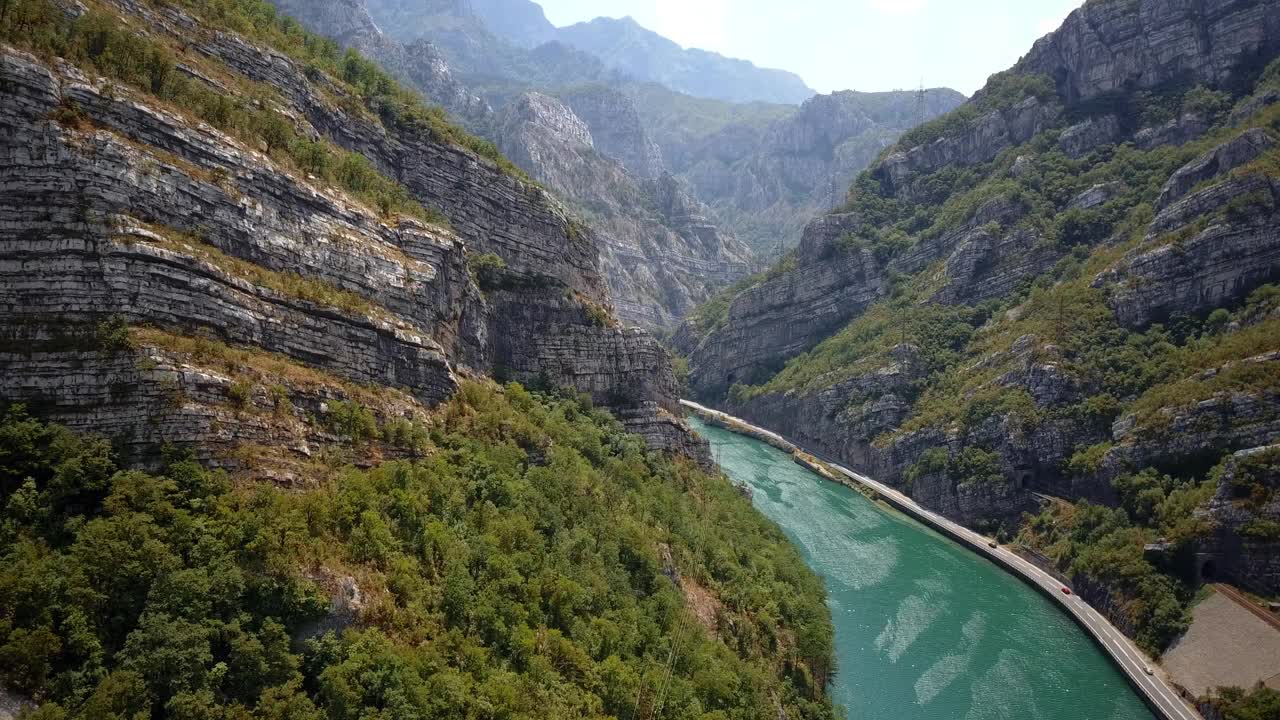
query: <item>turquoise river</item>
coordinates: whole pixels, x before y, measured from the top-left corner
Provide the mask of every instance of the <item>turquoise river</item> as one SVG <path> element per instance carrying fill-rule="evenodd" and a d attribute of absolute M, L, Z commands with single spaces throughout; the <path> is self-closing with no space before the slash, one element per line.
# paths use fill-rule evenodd
<path fill-rule="evenodd" d="M 838 674 L 831 690 L 834 700 L 846 708 L 849 720 L 1151 720 L 1153 716 L 1111 663 L 1070 618 L 1020 580 L 924 526 L 845 487 L 825 480 L 793 463 L 789 455 L 763 443 L 693 420 L 695 428 L 710 441 L 716 459 L 733 481 L 751 486 L 754 504 L 786 532 L 812 568 L 824 578 L 835 628 Z"/>

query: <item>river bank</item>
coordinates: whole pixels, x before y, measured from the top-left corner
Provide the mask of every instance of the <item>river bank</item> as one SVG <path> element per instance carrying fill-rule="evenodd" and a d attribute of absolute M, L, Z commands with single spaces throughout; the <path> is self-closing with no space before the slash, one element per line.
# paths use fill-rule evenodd
<path fill-rule="evenodd" d="M 991 562 L 1026 583 L 1065 612 L 1106 655 L 1152 711 L 1163 720 L 1198 720 L 1201 716 L 1180 698 L 1153 669 L 1151 662 L 1132 642 L 1077 596 L 1063 591 L 1065 587 L 1059 580 L 1015 553 L 972 531 L 922 507 L 897 490 L 805 451 L 779 434 L 690 401 L 681 401 L 686 408 L 710 424 L 761 441 L 790 454 L 797 463 L 813 468 L 821 476 L 851 487 L 865 488 L 896 509 Z"/>

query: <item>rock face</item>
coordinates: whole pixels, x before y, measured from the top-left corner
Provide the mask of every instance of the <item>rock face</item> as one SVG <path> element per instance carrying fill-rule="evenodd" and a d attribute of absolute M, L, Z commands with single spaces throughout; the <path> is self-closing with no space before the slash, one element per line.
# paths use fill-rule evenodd
<path fill-rule="evenodd" d="M 692 355 L 691 388 L 704 398 L 721 395 L 734 384 L 760 382 L 781 368 L 783 362 L 806 350 L 852 318 L 882 294 L 883 269 L 870 252 L 848 252 L 814 263 L 806 273 L 784 273 L 750 288 L 734 298 L 723 325 L 709 333 L 697 347 L 681 347 Z M 824 258 L 825 250 L 861 223 L 857 217 L 846 215 L 832 215 L 814 222 L 807 228 L 799 250 L 805 257 Z M 698 333 L 685 333 L 684 338 L 694 338 Z"/>
<path fill-rule="evenodd" d="M 541 93 L 525 93 L 509 100 L 501 112 L 494 115 L 487 105 L 472 114 L 471 126 L 481 128 L 518 165 L 567 201 L 599 231 L 604 243 L 603 268 L 619 317 L 627 324 L 663 332 L 671 330 L 691 307 L 707 298 L 712 291 L 746 274 L 751 252 L 712 223 L 708 212 L 666 174 L 657 146 L 647 137 L 629 97 L 603 86 L 595 85 L 567 91 L 565 102 Z M 338 38 L 362 38 L 357 47 L 375 47 L 379 59 L 393 60 L 391 67 L 405 67 L 404 59 L 436 51 L 420 37 L 405 46 L 381 34 L 357 0 L 337 7 L 311 0 L 282 0 L 281 9 L 303 11 L 310 27 Z M 468 51 L 484 52 L 493 41 L 465 3 L 440 3 L 420 9 L 389 0 L 377 4 L 381 13 L 393 18 L 408 17 L 432 27 L 433 18 L 460 17 L 461 26 L 481 45 Z M 414 72 L 401 74 L 433 98 L 439 91 L 438 76 L 419 83 Z M 580 118 L 570 106 L 580 107 L 589 119 Z M 413 31 L 402 29 L 401 36 L 411 37 Z"/>
<path fill-rule="evenodd" d="M 384 35 L 372 19 L 363 0 L 271 0 L 280 11 L 293 17 L 311 31 L 332 37 L 345 47 L 353 48 L 375 61 L 399 79 L 419 89 L 431 101 L 444 107 L 458 119 L 477 131 L 485 129 L 492 111 L 487 103 L 466 89 L 455 77 L 439 49 L 426 40 L 418 39 L 404 45 Z"/>
<path fill-rule="evenodd" d="M 1203 135 L 1209 128 L 1209 123 L 1200 113 L 1185 113 L 1177 118 L 1157 127 L 1145 128 L 1136 134 L 1134 138 L 1134 144 L 1141 149 L 1148 150 L 1163 145 L 1181 145 Z"/>
<path fill-rule="evenodd" d="M 1115 0 L 1089 3 L 1071 14 L 1060 29 L 1038 41 L 1013 70 L 1017 72 L 1046 75 L 1054 79 L 1064 100 L 1072 104 L 1119 93 L 1155 88 L 1170 82 L 1200 82 L 1216 86 L 1248 85 L 1267 59 L 1280 52 L 1280 4 L 1273 0 L 1244 3 L 1226 0 L 1186 3 L 1167 0 Z"/>
<path fill-rule="evenodd" d="M 1252 129 L 1219 146 L 1175 172 L 1166 183 L 1157 203 L 1159 213 L 1148 231 L 1149 242 L 1094 284 L 1110 288 L 1109 304 L 1123 323 L 1137 328 L 1178 314 L 1195 315 L 1243 298 L 1252 288 L 1280 276 L 1280 232 L 1277 228 L 1280 182 L 1260 171 L 1235 176 L 1194 193 L 1192 189 L 1248 165 L 1277 144 L 1270 134 L 1261 129 Z"/>
<path fill-rule="evenodd" d="M 1161 211 L 1182 198 L 1196 186 L 1255 160 L 1276 144 L 1269 134 L 1259 127 L 1242 133 L 1231 141 L 1221 145 L 1180 169 L 1169 179 L 1160 195 L 1157 206 Z"/>
<path fill-rule="evenodd" d="M 994 223 L 1013 228 L 1023 212 L 1020 205 L 997 198 L 976 211 L 969 220 L 941 236 L 921 243 L 911 251 L 884 261 L 862 244 L 849 241 L 866 228 L 857 214 L 833 214 L 815 220 L 806 229 L 795 256 L 796 268 L 777 273 L 734 297 L 723 323 L 709 332 L 686 328 L 678 336 L 677 348 L 691 357 L 690 384 L 696 394 L 707 399 L 722 395 L 733 385 L 760 383 L 782 368 L 786 361 L 812 348 L 890 292 L 892 275 L 918 272 L 941 259 L 947 264 L 946 282 L 934 298 L 942 302 L 998 297 L 1022 279 L 1043 271 L 1055 259 L 1037 246 L 1037 236 L 1021 229 L 993 234 L 989 227 Z"/>
<path fill-rule="evenodd" d="M 558 93 L 558 97 L 590 127 L 596 149 L 621 163 L 632 175 L 641 180 L 655 179 L 666 173 L 660 149 L 647 132 L 632 100 L 623 92 L 602 86 L 572 88 Z"/>
<path fill-rule="evenodd" d="M 911 180 L 950 166 L 971 166 L 992 160 L 1004 149 L 1024 143 L 1056 122 L 1061 115 L 1061 107 L 1053 102 L 1045 103 L 1032 96 L 1007 109 L 993 110 L 957 132 L 938 139 L 933 142 L 891 154 L 874 169 L 874 174 L 891 188 L 893 193 L 908 199 L 914 196 Z"/>
<path fill-rule="evenodd" d="M 1237 389 L 1213 393 L 1203 399 L 1194 395 L 1161 408 L 1155 416 L 1140 418 L 1132 414 L 1121 417 L 1112 427 L 1109 439 L 1113 444 L 1102 459 L 1100 473 L 1105 480 L 1149 466 L 1174 468 L 1181 464 L 1202 462 L 1204 458 L 1225 451 L 1241 451 L 1272 443 L 1280 436 L 1280 394 L 1274 390 L 1252 391 Z M 1209 381 L 1241 370 L 1266 375 L 1280 371 L 1280 352 L 1273 351 L 1205 370 L 1191 380 Z"/>
<path fill-rule="evenodd" d="M 689 309 L 720 287 L 748 273 L 750 252 L 732 237 L 723 234 L 707 219 L 705 209 L 688 196 L 675 180 L 665 173 L 646 180 L 638 180 L 625 166 L 597 151 L 591 128 L 562 102 L 538 93 L 528 93 L 506 108 L 501 125 L 501 149 L 519 165 L 529 170 L 535 178 L 575 204 L 598 230 L 603 242 L 602 258 L 618 313 L 624 322 L 659 331 L 672 329 Z M 616 133 L 611 138 L 614 148 L 624 144 Z M 643 142 L 630 145 L 644 148 Z"/>
<path fill-rule="evenodd" d="M 155 453 L 163 442 L 189 443 L 214 438 L 229 445 L 277 440 L 304 457 L 307 432 L 283 440 L 260 422 L 226 421 L 218 398 L 252 407 L 255 394 L 235 389 L 234 374 L 191 365 L 192 351 L 155 344 L 149 354 L 115 345 L 103 350 L 104 373 L 84 376 L 83 336 L 110 318 L 178 338 L 167 345 L 207 342 L 205 338 L 267 357 L 299 378 L 323 377 L 321 394 L 281 381 L 282 393 L 318 410 L 327 400 L 359 396 L 367 386 L 404 388 L 403 399 L 378 411 L 402 415 L 449 397 L 459 374 L 487 374 L 575 389 L 621 411 L 653 440 L 678 450 L 697 447 L 679 421 L 659 413 L 677 410 L 670 360 L 654 339 L 641 331 L 613 327 L 598 238 L 540 189 L 502 171 L 493 162 L 414 130 L 396 130 L 328 103 L 326 93 L 344 92 L 332 83 L 322 90 L 289 58 L 230 35 L 192 33 L 191 18 L 177 10 L 141 8 L 123 1 L 118 8 L 156 32 L 186 38 L 189 50 L 230 70 L 247 83 L 270 84 L 302 133 L 359 152 L 423 203 L 449 216 L 451 229 L 400 219 L 392 224 L 341 192 L 296 175 L 255 149 L 118 85 L 5 47 L 0 48 L 0 295 L 0 322 L 5 343 L 4 396 L 58 409 L 58 419 L 91 421 L 110 406 L 136 438 L 138 454 Z M 468 256 L 493 252 L 504 261 L 500 276 L 483 293 L 470 273 Z M 149 426 L 165 410 L 188 408 L 183 420 Z M 666 434 L 652 431 L 655 422 L 667 423 Z"/>
<path fill-rule="evenodd" d="M 766 125 L 750 121 L 732 122 L 713 134 L 691 142 L 658 137 L 669 166 L 678 175 L 688 180 L 696 195 L 714 209 L 741 238 L 759 252 L 793 247 L 799 242 L 805 223 L 815 215 L 842 204 L 849 183 L 904 131 L 920 122 L 917 93 L 858 93 L 847 91 L 813 97 L 796 112 Z M 933 118 L 956 107 L 965 98 L 951 90 L 930 90 L 925 94 L 925 118 Z"/>
<path fill-rule="evenodd" d="M 1280 54 L 1273 32 L 1280 10 L 1269 2 L 1176 4 L 1143 2 L 1090 2 L 1009 73 L 996 78 L 961 112 L 910 136 L 859 178 L 847 208 L 811 221 L 793 255 L 724 301 L 694 314 L 674 337 L 677 350 L 688 357 L 693 395 L 910 492 L 918 500 L 964 522 L 1012 522 L 1033 505 L 1029 491 L 1116 505 L 1112 479 L 1147 468 L 1211 467 L 1223 454 L 1280 441 L 1280 402 L 1268 377 L 1280 347 L 1257 339 L 1266 318 L 1238 319 L 1242 304 L 1257 288 L 1280 279 L 1279 192 L 1272 70 L 1255 86 L 1262 67 Z M 1116 386 L 1101 372 L 1081 370 L 1081 357 L 1092 348 L 1064 349 L 1057 340 L 1071 321 L 1115 329 L 1116 338 L 1156 334 L 1189 318 L 1222 335 L 1223 359 L 1186 377 L 1174 375 L 1140 391 Z M 1163 84 L 1175 77 L 1233 96 L 1235 111 L 1199 114 Z M 1005 482 L 973 483 L 947 465 L 972 448 L 989 454 L 988 479 L 998 474 Z M 973 333 L 952 345 L 938 335 L 956 324 L 943 305 L 975 311 Z M 1135 106 L 1155 96 L 1172 103 L 1171 119 L 1143 128 Z M 1155 161 L 1150 170 L 1127 175 L 1110 159 L 1128 156 Z M 1037 190 L 1056 177 L 1075 177 L 1067 191 L 1048 198 Z M 1068 306 L 1089 307 L 1089 320 L 1068 317 Z M 920 314 L 931 323 L 917 333 L 904 326 Z M 1050 85 L 1028 73 L 1041 73 L 1056 81 L 1057 94 L 1037 88 Z M 1228 326 L 1215 327 L 1209 313 L 1228 318 Z M 823 138 L 822 133 L 801 133 L 796 140 Z M 1263 296 L 1248 301 L 1273 308 Z"/>
<path fill-rule="evenodd" d="M 1214 526 L 1213 538 L 1199 548 L 1199 573 L 1209 581 L 1226 579 L 1264 594 L 1275 594 L 1280 588 L 1280 493 L 1280 444 L 1238 451 L 1228 463 L 1220 477 L 1218 488 L 1213 498 L 1199 514 Z"/>
<path fill-rule="evenodd" d="M 1096 148 L 1114 143 L 1121 135 L 1120 121 L 1115 115 L 1105 115 L 1098 118 L 1092 118 L 1065 130 L 1059 140 L 1059 145 L 1068 157 L 1075 159 L 1081 158 Z"/>

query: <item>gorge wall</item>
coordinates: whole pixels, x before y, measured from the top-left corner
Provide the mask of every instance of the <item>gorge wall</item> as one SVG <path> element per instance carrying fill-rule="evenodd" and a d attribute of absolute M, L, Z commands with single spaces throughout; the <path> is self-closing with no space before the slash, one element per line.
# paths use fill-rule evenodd
<path fill-rule="evenodd" d="M 465 29 L 481 44 L 460 57 L 475 76 L 477 62 L 491 63 L 502 56 L 501 45 L 465 7 L 420 8 L 383 3 L 375 6 L 384 18 L 392 20 L 407 45 L 379 31 L 363 2 L 353 0 L 337 5 L 309 0 L 288 0 L 276 4 L 315 31 L 368 53 L 497 144 L 515 163 L 566 201 L 599 234 L 604 250 L 603 267 L 620 321 L 658 332 L 670 332 L 690 308 L 717 290 L 748 273 L 752 254 L 730 234 L 720 232 L 703 207 L 663 169 L 657 147 L 647 136 L 628 97 L 602 86 L 579 87 L 567 94 L 567 104 L 535 91 L 501 98 L 505 104 L 497 113 L 458 83 L 432 45 L 415 27 L 427 27 L 443 42 L 462 42 L 453 34 L 441 35 L 440 25 Z M 568 106 L 575 105 L 590 117 L 588 124 Z M 433 72 L 421 72 L 422 64 L 429 64 Z M 599 135 L 603 142 L 597 149 L 594 135 Z M 447 23 L 439 17 L 455 18 Z"/>
<path fill-rule="evenodd" d="M 675 381 L 666 352 L 646 333 L 616 326 L 596 234 L 511 168 L 461 146 L 466 137 L 442 124 L 425 127 L 371 114 L 350 87 L 271 49 L 228 33 L 192 34 L 193 18 L 179 8 L 155 8 L 122 1 L 111 10 L 150 29 L 158 48 L 183 42 L 182 89 L 194 98 L 232 86 L 255 89 L 271 100 L 270 110 L 242 110 L 315 152 L 377 187 L 395 184 L 409 201 L 432 209 L 418 218 L 381 208 L 324 178 L 297 167 L 298 158 L 244 132 L 219 130 L 141 90 L 58 61 L 47 61 L 5 45 L 0 63 L 3 217 L 0 250 L 5 398 L 37 406 L 61 423 L 111 433 L 140 461 L 156 460 L 165 445 L 200 447 L 209 462 L 240 468 L 254 448 L 285 446 L 261 470 L 276 474 L 309 459 L 308 440 L 338 431 L 332 413 L 357 403 L 385 421 L 425 421 L 428 408 L 453 394 L 461 377 L 484 374 L 588 393 L 599 404 L 611 407 L 655 445 L 705 459 L 705 451 L 676 416 Z"/>
<path fill-rule="evenodd" d="M 1272 284 L 1280 277 L 1277 87 L 1276 2 L 1210 2 L 1189 6 L 1146 0 L 1135 3 L 1089 3 L 958 110 L 911 132 L 856 181 L 843 208 L 808 224 L 796 254 L 748 286 L 695 312 L 674 338 L 689 360 L 694 394 L 908 491 L 921 502 L 965 522 L 1016 525 L 1022 513 L 1039 509 L 1032 492 L 1131 508 L 1133 475 L 1156 471 L 1196 479 L 1233 452 L 1272 445 L 1280 434 L 1275 375 L 1277 305 Z M 1229 525 L 1239 528 L 1259 511 L 1243 510 Z M 1275 590 L 1252 571 L 1236 575 Z"/>

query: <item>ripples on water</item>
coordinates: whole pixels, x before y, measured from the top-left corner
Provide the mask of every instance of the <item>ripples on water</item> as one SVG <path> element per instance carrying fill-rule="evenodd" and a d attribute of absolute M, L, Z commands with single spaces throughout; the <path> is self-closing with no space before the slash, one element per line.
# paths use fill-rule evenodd
<path fill-rule="evenodd" d="M 695 421 L 695 428 L 712 442 L 715 457 L 733 480 L 751 485 L 756 506 L 785 530 L 809 563 L 825 580 L 835 628 L 839 672 L 831 690 L 836 701 L 847 708 L 849 720 L 1153 720 L 1150 713 L 1111 664 L 1068 617 L 1022 582 L 912 520 L 873 504 L 857 492 L 823 480 L 794 464 L 788 455 L 766 445 Z"/>

